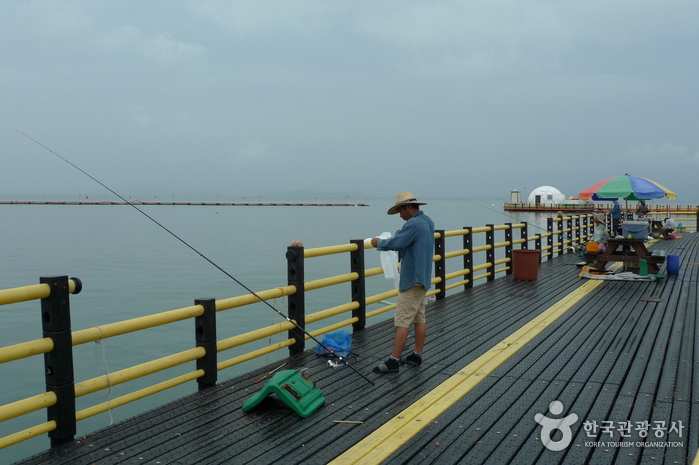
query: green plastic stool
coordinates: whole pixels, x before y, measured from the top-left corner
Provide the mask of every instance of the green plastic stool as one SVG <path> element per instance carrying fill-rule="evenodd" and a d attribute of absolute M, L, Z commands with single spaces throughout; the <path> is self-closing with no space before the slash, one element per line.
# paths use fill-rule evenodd
<path fill-rule="evenodd" d="M 648 266 L 647 261 L 643 259 L 639 259 L 639 275 L 642 276 L 652 276 L 659 280 L 665 279 L 663 275 L 652 274 L 648 273 Z"/>
<path fill-rule="evenodd" d="M 305 418 L 309 416 L 324 404 L 325 400 L 321 391 L 314 386 L 310 381 L 297 370 L 284 370 L 275 374 L 259 392 L 254 395 L 244 403 L 242 410 L 246 413 L 261 403 L 265 398 L 271 394 L 275 394 L 296 412 L 300 417 Z"/>
<path fill-rule="evenodd" d="M 647 261 L 643 259 L 639 259 L 639 266 L 640 270 L 639 271 L 639 275 L 643 276 L 647 276 L 648 274 L 648 268 Z"/>

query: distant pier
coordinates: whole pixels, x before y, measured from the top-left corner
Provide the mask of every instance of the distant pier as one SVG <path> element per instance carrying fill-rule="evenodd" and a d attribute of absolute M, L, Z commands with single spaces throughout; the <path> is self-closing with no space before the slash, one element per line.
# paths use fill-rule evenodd
<path fill-rule="evenodd" d="M 604 210 L 605 206 L 601 204 L 597 205 L 590 203 L 565 203 L 561 204 L 545 203 L 532 203 L 514 202 L 504 203 L 504 210 L 509 211 L 556 211 L 579 212 L 590 212 L 600 208 Z"/>
<path fill-rule="evenodd" d="M 503 209 L 507 211 L 545 211 L 582 212 L 587 212 L 611 210 L 613 203 L 562 203 L 558 204 L 550 203 L 536 203 L 510 202 L 504 204 Z M 655 212 L 663 213 L 667 212 L 678 213 L 695 213 L 699 210 L 699 206 L 695 205 L 661 205 L 649 204 L 650 213 Z M 636 212 L 636 205 L 634 201 L 632 208 L 627 208 L 624 203 L 620 203 L 621 211 Z"/>
<path fill-rule="evenodd" d="M 368 206 L 368 204 L 360 203 L 298 203 L 276 202 L 195 202 L 167 201 L 150 202 L 138 201 L 127 202 L 107 201 L 39 201 L 34 200 L 30 201 L 18 201 L 20 200 L 4 201 L 0 200 L 0 204 L 35 205 L 121 205 L 144 206 L 344 206 L 342 207 Z"/>

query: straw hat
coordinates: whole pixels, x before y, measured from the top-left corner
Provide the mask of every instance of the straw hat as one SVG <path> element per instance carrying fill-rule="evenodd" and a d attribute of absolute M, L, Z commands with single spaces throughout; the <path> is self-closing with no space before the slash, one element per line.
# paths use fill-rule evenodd
<path fill-rule="evenodd" d="M 594 219 L 600 222 L 601 223 L 605 223 L 606 217 L 607 216 L 603 213 L 599 212 L 594 214 Z"/>
<path fill-rule="evenodd" d="M 400 206 L 412 204 L 415 205 L 427 205 L 424 203 L 418 202 L 412 192 L 408 191 L 401 193 L 396 196 L 396 204 L 389 209 L 387 213 L 391 215 L 398 213 L 398 209 Z"/>

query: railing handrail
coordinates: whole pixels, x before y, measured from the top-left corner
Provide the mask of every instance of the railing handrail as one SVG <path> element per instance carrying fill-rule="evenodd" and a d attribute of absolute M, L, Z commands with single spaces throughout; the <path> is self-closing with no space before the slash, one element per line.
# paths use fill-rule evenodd
<path fill-rule="evenodd" d="M 0 306 L 9 304 L 41 299 L 49 297 L 51 290 L 49 285 L 45 283 L 38 284 L 3 290 L 0 290 Z M 82 288 L 81 282 L 76 278 L 72 278 L 68 280 L 69 286 L 69 293 L 76 294 L 80 292 Z"/>

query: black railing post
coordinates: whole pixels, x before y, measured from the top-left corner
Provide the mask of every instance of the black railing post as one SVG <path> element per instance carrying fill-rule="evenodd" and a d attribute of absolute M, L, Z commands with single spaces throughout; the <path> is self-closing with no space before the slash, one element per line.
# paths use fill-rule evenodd
<path fill-rule="evenodd" d="M 549 217 L 548 219 L 547 217 L 547 233 L 549 233 L 547 237 L 548 256 L 548 260 L 552 260 L 554 252 L 553 247 L 553 218 Z"/>
<path fill-rule="evenodd" d="M 473 249 L 472 227 L 465 227 L 463 228 L 466 232 L 463 236 L 463 249 L 469 252 L 463 256 L 463 266 L 464 270 L 468 270 L 468 274 L 463 275 L 468 278 L 468 282 L 464 284 L 464 289 L 468 289 L 473 287 Z"/>
<path fill-rule="evenodd" d="M 198 390 L 202 390 L 209 387 L 215 386 L 217 381 L 217 345 L 216 310 L 215 299 L 211 298 L 205 299 L 196 299 L 194 303 L 203 307 L 204 313 L 200 316 L 195 317 L 195 329 L 196 347 L 203 347 L 206 352 L 204 357 L 196 360 L 196 370 L 204 370 L 204 376 L 197 379 L 198 386 Z"/>
<path fill-rule="evenodd" d="M 55 393 L 57 400 L 55 405 L 48 407 L 47 412 L 48 421 L 55 421 L 57 427 L 48 433 L 52 447 L 56 447 L 62 444 L 72 441 L 76 433 L 76 423 L 74 371 L 69 295 L 69 284 L 67 275 L 56 277 L 41 277 L 40 282 L 50 285 L 50 296 L 41 300 L 43 336 L 52 339 L 54 347 L 50 352 L 44 354 L 45 368 L 46 391 Z"/>
<path fill-rule="evenodd" d="M 504 223 L 508 227 L 505 231 L 505 241 L 508 243 L 505 248 L 505 258 L 509 259 L 507 266 L 506 275 L 509 275 L 513 273 L 513 269 L 512 254 L 513 244 L 512 223 Z"/>
<path fill-rule="evenodd" d="M 574 234 L 573 227 L 573 220 L 572 216 L 568 216 L 566 222 L 566 229 L 569 230 L 565 233 L 566 235 L 566 240 L 570 242 L 570 246 L 574 245 L 573 234 Z M 566 244 L 562 244 L 562 248 L 561 253 L 562 254 L 565 252 L 566 248 Z"/>
<path fill-rule="evenodd" d="M 562 218 L 559 218 L 557 222 L 558 224 L 559 239 L 558 244 L 558 256 L 562 255 L 563 251 L 564 243 L 565 238 L 564 235 L 565 234 L 563 230 L 565 229 L 564 225 L 564 221 L 566 221 Z"/>
<path fill-rule="evenodd" d="M 521 238 L 524 242 L 523 241 L 520 245 L 520 249 L 528 250 L 528 224 L 527 222 L 523 222 L 524 226 L 521 229 Z"/>
<path fill-rule="evenodd" d="M 573 244 L 574 247 L 580 245 L 582 241 L 581 240 L 581 232 L 580 215 L 575 216 L 575 240 Z"/>
<path fill-rule="evenodd" d="M 495 280 L 495 252 L 494 247 L 495 241 L 494 239 L 495 233 L 493 224 L 487 224 L 488 231 L 486 233 L 486 245 L 490 246 L 488 250 L 486 250 L 486 262 L 490 263 L 490 266 L 488 268 L 489 274 L 487 277 L 487 281 Z"/>
<path fill-rule="evenodd" d="M 288 331 L 288 338 L 295 338 L 295 343 L 289 347 L 289 352 L 292 356 L 305 350 L 305 335 L 303 331 L 305 328 L 305 298 L 304 265 L 304 246 L 288 246 L 286 254 L 288 269 L 288 285 L 295 286 L 296 290 L 294 293 L 288 296 L 288 317 L 295 322 L 297 326 Z"/>
<path fill-rule="evenodd" d="M 445 255 L 446 251 L 445 246 L 445 230 L 436 230 L 435 232 L 439 234 L 439 238 L 435 239 L 434 254 L 440 256 L 439 260 L 435 262 L 435 277 L 442 279 L 435 287 L 440 291 L 435 295 L 438 300 L 446 297 L 446 259 Z"/>
<path fill-rule="evenodd" d="M 350 242 L 357 245 L 357 250 L 350 252 L 350 258 L 351 272 L 358 275 L 357 279 L 351 282 L 351 300 L 358 303 L 358 308 L 354 310 L 351 315 L 359 320 L 353 324 L 353 331 L 363 330 L 366 325 L 366 308 L 365 257 L 364 240 L 360 239 L 355 239 Z"/>

